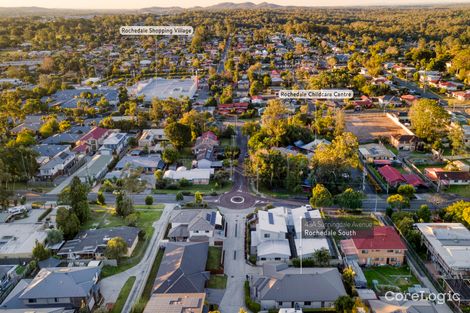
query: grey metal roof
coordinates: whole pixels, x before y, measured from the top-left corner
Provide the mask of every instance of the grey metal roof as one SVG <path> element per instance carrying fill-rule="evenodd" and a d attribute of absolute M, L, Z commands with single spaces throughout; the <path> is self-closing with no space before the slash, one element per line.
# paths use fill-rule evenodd
<path fill-rule="evenodd" d="M 73 253 L 77 254 L 82 253 L 92 253 L 101 247 L 105 247 L 109 239 L 116 237 L 121 237 L 127 244 L 130 248 L 138 236 L 140 229 L 135 227 L 122 226 L 120 227 L 102 228 L 98 229 L 82 231 L 72 240 L 66 242 L 57 253 L 59 255 L 65 255 Z"/>
<path fill-rule="evenodd" d="M 59 298 L 76 297 L 88 297 L 91 290 L 96 283 L 100 271 L 99 267 L 76 267 L 66 268 L 60 267 L 58 268 L 47 268 L 41 269 L 37 275 L 20 295 L 19 299 Z"/>
<path fill-rule="evenodd" d="M 68 150 L 71 147 L 67 145 L 57 145 L 53 144 L 49 145 L 45 144 L 40 144 L 42 145 L 37 145 L 33 147 L 34 150 L 38 152 L 41 156 L 53 157 L 57 155 L 61 152 Z"/>
<path fill-rule="evenodd" d="M 165 253 L 158 271 L 154 286 L 154 293 L 197 293 L 204 292 L 205 281 L 209 278 L 209 273 L 205 271 L 208 251 L 208 242 L 202 243 L 169 243 L 165 249 Z"/>
<path fill-rule="evenodd" d="M 254 286 L 258 291 L 258 297 L 260 300 L 291 301 L 299 302 L 308 301 L 335 301 L 339 296 L 347 295 L 341 279 L 341 276 L 337 268 L 312 268 L 304 269 L 303 274 L 300 274 L 299 269 L 293 268 L 288 268 L 275 272 L 271 272 L 271 275 L 261 277 L 255 281 Z"/>
<path fill-rule="evenodd" d="M 173 237 L 189 237 L 189 233 L 187 225 L 178 225 L 178 226 L 171 228 L 169 232 L 168 233 L 168 237 L 172 238 Z"/>

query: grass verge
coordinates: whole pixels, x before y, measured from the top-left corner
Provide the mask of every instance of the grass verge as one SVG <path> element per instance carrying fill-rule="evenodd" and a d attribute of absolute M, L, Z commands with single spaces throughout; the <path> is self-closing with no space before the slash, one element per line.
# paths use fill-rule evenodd
<path fill-rule="evenodd" d="M 207 282 L 207 288 L 218 289 L 225 289 L 227 284 L 227 275 L 223 274 L 225 275 L 211 275 L 209 280 Z"/>
<path fill-rule="evenodd" d="M 120 292 L 111 312 L 112 313 L 121 313 L 122 309 L 125 304 L 136 279 L 135 275 L 130 277 L 128 278 Z"/>

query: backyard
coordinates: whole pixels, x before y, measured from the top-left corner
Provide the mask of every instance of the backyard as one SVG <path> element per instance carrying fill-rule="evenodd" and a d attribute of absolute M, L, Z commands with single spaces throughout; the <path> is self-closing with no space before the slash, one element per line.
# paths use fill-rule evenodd
<path fill-rule="evenodd" d="M 377 281 L 378 285 L 385 285 L 398 287 L 402 291 L 407 291 L 408 288 L 414 286 L 412 285 L 420 284 L 416 277 L 410 271 L 409 267 L 405 266 L 401 267 L 382 266 L 380 267 L 372 267 L 364 269 L 364 273 L 368 283 L 369 289 L 374 287 L 373 281 Z"/>

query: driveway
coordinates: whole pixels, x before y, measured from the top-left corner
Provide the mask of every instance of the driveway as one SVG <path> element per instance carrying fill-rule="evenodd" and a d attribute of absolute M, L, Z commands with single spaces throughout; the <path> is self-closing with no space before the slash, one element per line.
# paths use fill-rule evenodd
<path fill-rule="evenodd" d="M 224 295 L 220 304 L 219 309 L 222 313 L 238 313 L 240 308 L 245 308 L 244 303 L 244 285 L 247 275 L 256 274 L 261 273 L 261 268 L 248 265 L 245 260 L 244 249 L 245 219 L 246 215 L 254 210 L 250 209 L 239 211 L 221 209 L 225 216 L 228 225 L 227 236 L 224 242 L 225 259 L 224 262 L 225 273 L 228 277 L 227 286 Z"/>

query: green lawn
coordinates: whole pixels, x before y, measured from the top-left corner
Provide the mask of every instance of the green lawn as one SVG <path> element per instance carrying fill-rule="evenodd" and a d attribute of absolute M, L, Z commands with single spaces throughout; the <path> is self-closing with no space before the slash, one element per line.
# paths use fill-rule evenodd
<path fill-rule="evenodd" d="M 188 192 L 192 194 L 193 194 L 198 191 L 205 194 L 209 194 L 213 192 L 217 192 L 219 194 L 223 193 L 227 191 L 231 190 L 232 186 L 231 182 L 226 183 L 224 187 L 220 188 L 216 188 L 215 183 L 213 182 L 208 183 L 210 184 L 204 185 L 193 185 L 185 187 L 181 187 L 177 189 L 154 189 L 153 192 L 157 194 L 176 194 L 180 192 Z"/>
<path fill-rule="evenodd" d="M 274 198 L 285 199 L 289 199 L 296 196 L 301 197 L 306 197 L 308 193 L 303 192 L 299 193 L 296 193 L 285 190 L 270 190 L 267 188 L 263 186 L 259 186 L 259 192 Z"/>
<path fill-rule="evenodd" d="M 207 282 L 207 288 L 218 289 L 224 289 L 226 288 L 227 280 L 227 275 L 223 274 L 225 275 L 211 275 L 209 280 Z"/>
<path fill-rule="evenodd" d="M 216 270 L 221 268 L 222 247 L 216 247 L 212 246 L 210 247 L 209 247 L 207 263 L 206 268 L 208 270 Z"/>
<path fill-rule="evenodd" d="M 162 210 L 164 209 L 164 205 L 162 204 L 155 204 L 153 205 L 134 205 L 134 208 L 137 210 L 147 209 Z"/>
<path fill-rule="evenodd" d="M 111 313 L 121 313 L 122 309 L 126 302 L 129 294 L 133 286 L 136 279 L 135 275 L 128 278 L 128 279 L 125 283 L 119 294 L 117 299 L 111 311 Z"/>
<path fill-rule="evenodd" d="M 450 186 L 443 190 L 447 193 L 454 193 L 459 195 L 463 197 L 470 197 L 470 188 L 468 185 L 464 186 L 463 185 L 461 186 Z"/>
<path fill-rule="evenodd" d="M 385 266 L 380 267 L 372 267 L 364 269 L 364 273 L 367 280 L 370 288 L 373 288 L 373 280 L 377 280 L 379 284 L 384 285 L 393 285 L 399 287 L 402 291 L 406 291 L 410 287 L 416 284 L 420 284 L 416 277 L 412 274 L 408 266 L 399 267 Z"/>

